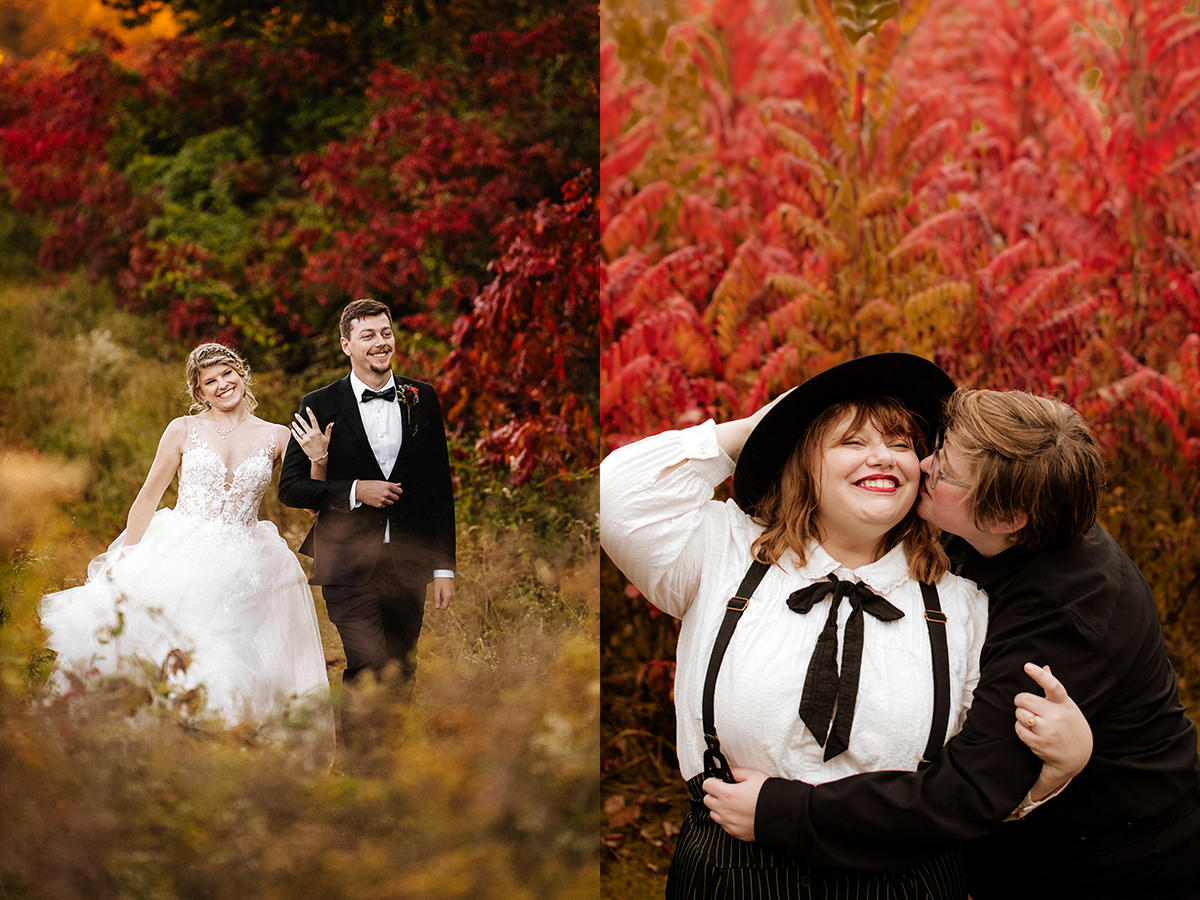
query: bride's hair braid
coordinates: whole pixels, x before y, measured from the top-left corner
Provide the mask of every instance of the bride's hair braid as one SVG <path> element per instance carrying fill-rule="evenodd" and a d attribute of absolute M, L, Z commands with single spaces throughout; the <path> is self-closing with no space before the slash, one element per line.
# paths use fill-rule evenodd
<path fill-rule="evenodd" d="M 244 402 L 251 413 L 259 404 L 251 389 L 253 381 L 249 366 L 236 351 L 220 343 L 210 342 L 196 346 L 189 355 L 186 364 L 187 390 L 193 401 L 189 413 L 203 412 L 208 406 L 201 398 L 199 381 L 201 370 L 209 366 L 221 364 L 227 365 L 242 377 L 245 389 Z"/>

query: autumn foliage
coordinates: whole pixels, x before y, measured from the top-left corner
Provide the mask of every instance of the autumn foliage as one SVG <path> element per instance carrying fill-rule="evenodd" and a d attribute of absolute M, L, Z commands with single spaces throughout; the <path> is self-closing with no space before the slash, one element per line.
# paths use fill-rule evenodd
<path fill-rule="evenodd" d="M 590 171 L 566 185 L 563 203 L 542 202 L 535 210 L 505 222 L 506 252 L 490 266 L 494 277 L 475 298 L 471 314 L 459 320 L 442 384 L 449 417 L 463 428 L 483 433 L 475 446 L 482 459 L 505 465 L 520 484 L 533 477 L 591 470 L 598 442 L 596 362 L 599 344 L 596 298 L 601 287 L 602 269 L 597 250 L 594 200 Z"/>
<path fill-rule="evenodd" d="M 995 3 L 949 0 L 893 5 L 813 0 L 807 17 L 789 3 L 716 1 L 670 20 L 608 5 L 603 19 L 600 226 L 609 277 L 602 307 L 609 339 L 601 351 L 601 423 L 610 447 L 662 429 L 746 414 L 786 388 L 844 358 L 900 349 L 936 359 L 961 385 L 1024 389 L 1060 397 L 1077 407 L 1095 428 L 1111 460 L 1105 523 L 1151 579 L 1190 711 L 1200 714 L 1200 631 L 1196 630 L 1200 577 L 1200 209 L 1194 188 L 1200 172 L 1199 20 L 1192 4 L 1155 0 Z M 627 630 L 606 635 L 606 669 L 614 696 L 641 698 L 658 662 L 673 655 L 670 627 L 642 619 L 651 644 L 632 652 Z M 614 576 L 604 620 L 623 624 L 645 601 L 625 599 Z M 635 754 L 626 730 L 605 761 L 614 773 Z"/>
<path fill-rule="evenodd" d="M 587 471 L 594 463 L 595 431 L 594 306 L 582 302 L 582 283 L 572 276 L 567 314 L 559 318 L 549 308 L 563 298 L 552 269 L 507 291 L 504 308 L 558 348 L 545 356 L 522 352 L 522 365 L 508 373 L 504 398 L 465 383 L 462 372 L 489 368 L 454 336 L 471 334 L 476 311 L 493 302 L 481 293 L 513 261 L 515 235 L 528 215 L 538 253 L 548 261 L 574 259 L 595 242 L 595 218 L 583 213 L 573 179 L 596 164 L 595 10 L 586 4 L 529 5 L 518 22 L 490 12 L 483 28 L 452 8 L 438 11 L 440 59 L 414 53 L 415 28 L 376 43 L 403 56 L 366 56 L 370 36 L 358 35 L 355 55 L 340 54 L 329 41 L 280 41 L 280 31 L 236 40 L 217 28 L 160 41 L 136 52 L 105 36 L 67 56 L 0 66 L 0 237 L 8 256 L 29 255 L 27 266 L 45 274 L 85 271 L 92 279 L 112 286 L 120 307 L 161 321 L 164 339 L 185 343 L 207 338 L 235 342 L 265 367 L 293 370 L 337 363 L 336 319 L 347 297 L 374 296 L 389 302 L 401 334 L 401 364 L 410 374 L 434 380 L 451 349 L 460 366 L 455 389 L 472 394 L 470 427 L 486 428 L 489 456 L 524 481 L 536 470 L 554 477 Z M 570 220 L 547 230 L 533 221 L 554 219 L 562 209 Z M 560 377 L 586 357 L 589 376 Z M 540 392 L 556 395 L 543 419 Z M 503 339 L 525 340 L 509 325 Z M 467 420 L 450 426 L 465 435 Z M 567 397 L 577 387 L 592 396 Z M 322 4 L 305 5 L 316 16 Z"/>

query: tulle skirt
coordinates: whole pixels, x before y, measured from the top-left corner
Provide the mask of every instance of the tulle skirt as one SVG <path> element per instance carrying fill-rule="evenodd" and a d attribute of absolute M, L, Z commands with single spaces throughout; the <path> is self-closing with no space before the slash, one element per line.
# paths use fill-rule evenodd
<path fill-rule="evenodd" d="M 58 687 L 70 684 L 65 672 L 87 677 L 157 671 L 173 692 L 204 696 L 203 713 L 221 715 L 228 722 L 272 722 L 305 704 L 314 728 L 325 733 L 332 752 L 333 728 L 325 661 L 311 592 L 297 559 L 272 523 L 230 524 L 163 509 L 156 512 L 142 540 L 123 555 L 124 534 L 90 564 L 86 584 L 43 597 L 40 611 L 49 646 L 58 653 Z"/>

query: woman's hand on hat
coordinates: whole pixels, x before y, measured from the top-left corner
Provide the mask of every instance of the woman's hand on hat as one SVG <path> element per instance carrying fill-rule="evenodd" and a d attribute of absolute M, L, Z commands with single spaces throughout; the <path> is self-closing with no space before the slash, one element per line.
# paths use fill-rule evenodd
<path fill-rule="evenodd" d="M 736 462 L 746 441 L 753 430 L 767 413 L 794 389 L 793 387 L 771 401 L 749 416 L 723 423 L 717 425 L 717 438 L 721 448 L 732 460 Z"/>
<path fill-rule="evenodd" d="M 755 427 L 761 419 L 794 390 L 796 390 L 796 387 L 792 387 L 775 398 L 749 417 Z"/>
<path fill-rule="evenodd" d="M 734 767 L 730 770 L 737 783 L 731 784 L 716 778 L 705 779 L 702 786 L 705 792 L 704 803 L 709 810 L 712 821 L 720 826 L 730 835 L 740 840 L 749 842 L 754 840 L 754 823 L 758 796 L 761 788 L 768 776 L 756 770 Z"/>

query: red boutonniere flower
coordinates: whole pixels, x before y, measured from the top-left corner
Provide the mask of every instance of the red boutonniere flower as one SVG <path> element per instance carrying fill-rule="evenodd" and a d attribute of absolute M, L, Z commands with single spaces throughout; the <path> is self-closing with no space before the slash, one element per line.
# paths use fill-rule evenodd
<path fill-rule="evenodd" d="M 398 385 L 397 390 L 396 401 L 407 407 L 411 407 L 417 404 L 419 397 L 418 391 L 414 386 L 407 384 Z"/>
<path fill-rule="evenodd" d="M 396 402 L 400 404 L 404 407 L 404 416 L 407 425 L 411 425 L 411 410 L 419 402 L 419 394 L 417 389 L 413 385 L 405 384 L 397 384 Z"/>

